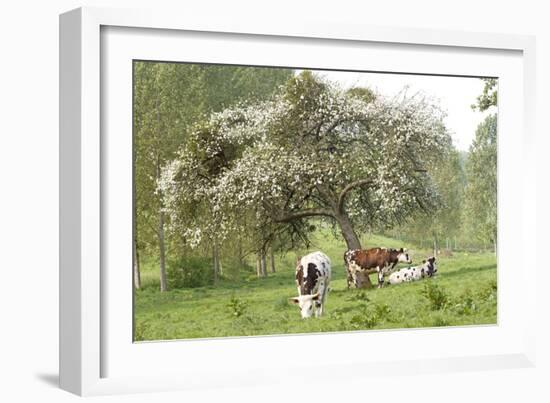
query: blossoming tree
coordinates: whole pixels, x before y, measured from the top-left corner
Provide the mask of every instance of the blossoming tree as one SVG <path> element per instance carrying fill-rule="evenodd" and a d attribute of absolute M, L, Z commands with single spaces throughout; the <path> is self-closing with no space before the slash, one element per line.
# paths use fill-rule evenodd
<path fill-rule="evenodd" d="M 368 91 L 347 91 L 306 71 L 292 79 L 269 101 L 226 109 L 195 125 L 186 144 L 177 152 L 177 157 L 165 166 L 158 184 L 165 198 L 165 210 L 170 216 L 171 230 L 180 232 L 192 247 L 203 242 L 221 242 L 236 231 L 245 232 L 260 249 L 276 237 L 307 239 L 311 219 L 319 219 L 332 223 L 344 239 L 349 249 L 361 248 L 358 234 L 369 228 L 382 228 L 405 222 L 410 213 L 419 209 L 427 211 L 437 206 L 437 196 L 428 171 L 449 149 L 451 141 L 443 123 L 443 113 L 436 105 L 419 96 L 408 97 L 404 95 L 392 100 L 370 96 Z"/>

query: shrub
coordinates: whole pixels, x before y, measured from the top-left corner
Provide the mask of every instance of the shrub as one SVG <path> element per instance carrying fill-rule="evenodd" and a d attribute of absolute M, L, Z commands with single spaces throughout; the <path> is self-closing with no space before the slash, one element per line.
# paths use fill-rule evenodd
<path fill-rule="evenodd" d="M 360 330 L 361 329 L 371 329 L 379 323 L 379 316 L 374 312 L 368 309 L 365 309 L 359 314 L 352 317 L 350 321 L 350 324 L 352 328 Z"/>
<path fill-rule="evenodd" d="M 457 314 L 466 315 L 472 314 L 478 310 L 478 305 L 473 297 L 469 292 L 460 297 L 459 302 L 455 304 L 454 309 Z"/>
<path fill-rule="evenodd" d="M 241 317 L 245 312 L 248 306 L 246 302 L 239 299 L 233 296 L 227 305 L 229 307 L 231 314 L 231 316 L 236 317 Z"/>
<path fill-rule="evenodd" d="M 491 280 L 488 285 L 479 292 L 479 298 L 488 302 L 492 301 L 496 301 L 497 297 L 497 283 L 495 280 Z"/>
<path fill-rule="evenodd" d="M 438 327 L 449 326 L 450 322 L 447 319 L 440 316 L 438 316 L 434 318 L 433 325 L 434 327 Z"/>
<path fill-rule="evenodd" d="M 134 332 L 134 340 L 137 341 L 142 341 L 147 339 L 146 335 L 150 329 L 150 326 L 148 322 L 144 320 L 140 321 L 136 321 L 135 323 Z"/>
<path fill-rule="evenodd" d="M 381 320 L 389 315 L 391 311 L 390 307 L 386 304 L 375 304 L 371 305 L 361 305 L 360 314 L 355 315 L 351 318 L 350 323 L 351 327 L 355 329 L 370 329 L 374 327 L 379 324 Z"/>
<path fill-rule="evenodd" d="M 171 288 L 191 288 L 200 287 L 212 284 L 214 280 L 212 267 L 210 259 L 194 257 L 179 257 L 168 262 L 167 271 L 168 286 Z"/>
<path fill-rule="evenodd" d="M 449 298 L 447 294 L 442 287 L 438 286 L 435 282 L 431 281 L 426 281 L 421 293 L 428 301 L 432 310 L 440 310 L 446 307 L 449 300 Z"/>
<path fill-rule="evenodd" d="M 391 312 L 391 311 L 390 307 L 386 304 L 376 304 L 374 310 L 375 308 L 375 314 L 380 318 L 387 317 Z"/>

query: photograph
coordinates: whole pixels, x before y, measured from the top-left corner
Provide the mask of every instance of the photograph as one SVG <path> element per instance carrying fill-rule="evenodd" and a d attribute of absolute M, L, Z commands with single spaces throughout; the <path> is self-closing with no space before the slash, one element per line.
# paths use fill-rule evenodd
<path fill-rule="evenodd" d="M 133 336 L 133 342 L 191 339 L 489 325 L 497 325 L 497 164 L 498 78 L 367 71 L 341 71 L 299 67 L 277 67 L 142 60 L 133 60 L 132 116 L 133 146 L 133 268 Z"/>

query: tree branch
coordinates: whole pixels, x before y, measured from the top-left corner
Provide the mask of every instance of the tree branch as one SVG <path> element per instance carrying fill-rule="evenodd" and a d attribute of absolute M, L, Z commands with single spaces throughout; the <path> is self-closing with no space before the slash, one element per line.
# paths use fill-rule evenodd
<path fill-rule="evenodd" d="M 319 216 L 334 217 L 334 214 L 330 210 L 322 209 L 308 209 L 288 214 L 278 218 L 274 220 L 281 223 L 290 222 L 299 219 L 308 217 Z"/>
<path fill-rule="evenodd" d="M 337 208 L 339 213 L 343 213 L 343 209 L 346 195 L 352 190 L 355 188 L 367 185 L 371 185 L 373 182 L 372 180 L 364 179 L 349 183 L 342 191 L 339 196 L 338 200 L 338 204 Z"/>

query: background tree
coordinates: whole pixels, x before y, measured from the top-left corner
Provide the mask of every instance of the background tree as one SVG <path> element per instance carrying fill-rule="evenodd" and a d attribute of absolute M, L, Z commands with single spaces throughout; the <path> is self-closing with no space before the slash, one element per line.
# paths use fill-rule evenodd
<path fill-rule="evenodd" d="M 476 103 L 472 105 L 472 109 L 476 109 L 482 112 L 487 110 L 493 106 L 497 106 L 498 98 L 498 80 L 494 78 L 483 78 L 484 86 L 483 91 L 481 95 L 477 97 Z"/>
<path fill-rule="evenodd" d="M 140 250 L 158 258 L 160 277 L 160 287 L 163 292 L 167 289 L 166 270 L 166 256 L 171 243 L 177 248 L 177 239 L 167 242 L 165 231 L 167 217 L 163 209 L 163 194 L 157 187 L 161 167 L 174 157 L 179 146 L 186 141 L 188 131 L 191 125 L 213 111 L 220 110 L 243 99 L 261 100 L 265 98 L 292 76 L 292 70 L 208 65 L 147 62 L 134 62 L 134 249 L 134 277 L 136 289 L 140 286 L 139 278 Z M 218 246 L 212 252 L 214 272 L 217 276 L 220 267 Z"/>
<path fill-rule="evenodd" d="M 427 168 L 439 195 L 441 202 L 439 206 L 431 211 L 420 211 L 413 216 L 411 220 L 404 225 L 397 228 L 394 232 L 404 235 L 419 242 L 423 246 L 432 245 L 436 256 L 442 246 L 441 242 L 445 242 L 445 248 L 450 246 L 449 240 L 455 238 L 460 235 L 462 229 L 461 222 L 463 213 L 464 193 L 466 182 L 461 153 L 450 145 L 445 158 Z"/>
<path fill-rule="evenodd" d="M 188 243 L 195 246 L 204 240 L 211 242 L 222 241 L 233 231 L 246 230 L 261 245 L 278 233 L 306 240 L 313 227 L 307 222 L 312 218 L 325 220 L 337 226 L 349 249 L 361 248 L 356 228 L 363 229 L 371 226 L 388 227 L 403 222 L 414 212 L 420 209 L 428 210 L 437 205 L 438 199 L 426 167 L 445 156 L 451 141 L 442 121 L 443 115 L 439 108 L 419 96 L 389 100 L 377 97 L 369 100 L 322 80 L 307 71 L 289 81 L 284 88 L 268 101 L 228 108 L 193 127 L 188 140 L 173 161 L 164 168 L 158 190 L 165 195 L 166 211 L 170 214 L 172 229 L 184 235 Z M 251 227 L 241 228 L 243 212 L 255 218 Z M 189 216 L 188 211 L 197 212 Z"/>
<path fill-rule="evenodd" d="M 497 116 L 493 114 L 487 117 L 477 128 L 474 140 L 470 148 L 466 166 L 467 184 L 465 194 L 464 222 L 468 232 L 482 242 L 492 244 L 496 253 L 497 234 Z"/>

